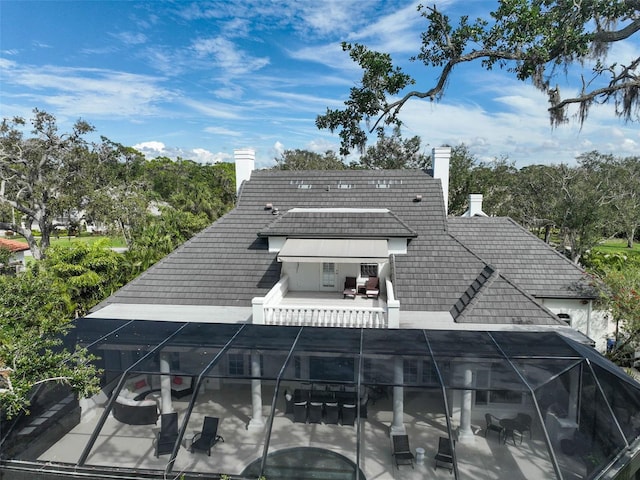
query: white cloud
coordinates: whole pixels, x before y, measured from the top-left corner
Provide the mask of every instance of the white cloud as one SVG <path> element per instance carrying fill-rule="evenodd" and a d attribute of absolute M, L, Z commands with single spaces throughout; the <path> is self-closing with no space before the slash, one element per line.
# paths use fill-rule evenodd
<path fill-rule="evenodd" d="M 107 117 L 111 118 L 136 117 L 158 114 L 158 104 L 171 100 L 175 95 L 170 91 L 159 86 L 161 78 L 104 69 L 61 67 L 47 65 L 38 67 L 19 65 L 13 62 L 3 62 L 7 73 L 3 80 L 6 85 L 14 85 L 28 89 L 30 93 L 21 95 L 34 105 L 48 105 L 57 107 L 58 113 L 72 116 Z"/>
<path fill-rule="evenodd" d="M 149 142 L 144 142 L 136 144 L 131 147 L 143 153 L 148 151 L 155 152 L 161 152 L 165 150 L 165 144 L 161 142 L 155 141 L 147 141 Z"/>
<path fill-rule="evenodd" d="M 234 137 L 238 137 L 242 135 L 242 133 L 238 131 L 233 130 L 223 127 L 211 126 L 205 128 L 204 131 L 215 135 L 229 136 Z"/>
<path fill-rule="evenodd" d="M 211 58 L 215 66 L 221 69 L 221 76 L 234 78 L 234 77 L 248 74 L 258 70 L 269 64 L 269 57 L 255 57 L 243 51 L 234 43 L 222 37 L 215 38 L 199 39 L 192 42 L 191 47 L 198 57 L 205 58 Z"/>
<path fill-rule="evenodd" d="M 111 35 L 116 38 L 123 43 L 127 45 L 138 45 L 143 44 L 147 42 L 147 37 L 143 33 L 125 32 L 121 32 L 117 33 L 112 33 Z"/>
<path fill-rule="evenodd" d="M 139 143 L 132 147 L 141 152 L 147 159 L 151 159 L 159 157 L 166 157 L 174 160 L 180 158 L 194 161 L 198 163 L 215 163 L 223 161 L 229 161 L 233 157 L 229 154 L 221 152 L 215 153 L 203 148 L 184 149 L 177 147 L 168 147 L 162 141 L 153 140 Z"/>

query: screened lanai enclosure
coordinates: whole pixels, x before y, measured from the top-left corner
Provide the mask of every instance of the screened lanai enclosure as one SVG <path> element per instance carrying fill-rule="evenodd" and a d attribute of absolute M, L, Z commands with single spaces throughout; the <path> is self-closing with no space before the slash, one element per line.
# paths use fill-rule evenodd
<path fill-rule="evenodd" d="M 311 479 L 453 478 L 458 479 L 553 479 L 633 478 L 640 433 L 640 385 L 589 347 L 554 332 L 534 332 L 359 329 L 81 319 L 67 341 L 82 344 L 100 358 L 103 392 L 89 399 L 78 399 L 61 385 L 46 385 L 33 393 L 31 414 L 2 424 L 2 470 L 7 478 L 220 478 L 224 473 L 232 478 Z M 409 443 L 408 456 L 394 456 L 393 437 L 400 437 Z M 443 444 L 451 455 L 442 461 Z"/>

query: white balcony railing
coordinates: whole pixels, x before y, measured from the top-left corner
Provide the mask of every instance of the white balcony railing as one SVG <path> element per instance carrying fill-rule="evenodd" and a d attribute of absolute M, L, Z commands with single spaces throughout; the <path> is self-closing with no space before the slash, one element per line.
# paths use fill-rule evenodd
<path fill-rule="evenodd" d="M 264 316 L 265 324 L 272 325 L 328 327 L 359 328 L 388 328 L 385 312 L 383 308 L 352 307 L 352 308 L 309 306 L 275 305 L 277 306 L 264 306 Z"/>
<path fill-rule="evenodd" d="M 289 292 L 289 279 L 285 274 L 276 285 L 263 297 L 255 297 L 252 302 L 253 308 L 253 322 L 257 324 L 292 326 L 334 327 L 353 328 L 398 328 L 399 303 L 394 297 L 393 286 L 387 278 L 386 282 L 387 301 L 369 300 L 369 304 L 358 304 L 361 300 L 350 299 L 346 300 L 340 299 L 340 293 L 300 292 L 293 294 Z"/>

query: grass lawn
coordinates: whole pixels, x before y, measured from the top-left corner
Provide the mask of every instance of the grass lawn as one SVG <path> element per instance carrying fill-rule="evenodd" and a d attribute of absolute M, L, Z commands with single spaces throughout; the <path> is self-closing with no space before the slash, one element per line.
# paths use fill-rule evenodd
<path fill-rule="evenodd" d="M 637 255 L 640 255 L 640 242 L 634 242 L 633 249 L 627 248 L 627 243 L 625 239 L 608 239 L 602 241 L 598 246 L 594 247 L 594 250 L 606 253 L 623 253 L 627 254 L 631 252 Z"/>
<path fill-rule="evenodd" d="M 61 236 L 57 238 L 54 236 L 51 237 L 51 245 L 71 245 L 78 242 L 93 243 L 99 240 L 106 238 L 109 240 L 109 246 L 113 248 L 116 247 L 125 247 L 126 245 L 123 237 L 110 237 L 89 235 L 87 236 L 75 237 Z M 17 236 L 13 236 L 9 237 L 3 237 L 5 238 L 26 243 L 23 237 Z"/>

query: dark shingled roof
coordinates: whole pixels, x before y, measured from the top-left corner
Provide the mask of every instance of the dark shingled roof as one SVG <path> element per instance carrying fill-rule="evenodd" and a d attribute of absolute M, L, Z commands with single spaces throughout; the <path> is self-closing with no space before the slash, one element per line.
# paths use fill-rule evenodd
<path fill-rule="evenodd" d="M 415 237 L 416 233 L 403 222 L 392 212 L 379 209 L 355 209 L 340 211 L 333 209 L 294 209 L 281 214 L 276 215 L 276 219 L 264 229 L 259 232 L 259 236 L 289 236 L 295 238 L 383 238 L 402 237 L 406 238 Z"/>
<path fill-rule="evenodd" d="M 510 218 L 500 217 L 474 217 L 470 218 L 448 218 L 448 232 L 475 253 L 484 261 L 495 266 L 505 276 L 535 297 L 555 298 L 593 298 L 595 293 L 588 287 L 585 271 L 526 230 Z"/>
<path fill-rule="evenodd" d="M 410 237 L 406 255 L 391 255 L 395 295 L 404 311 L 454 311 L 457 303 L 491 263 L 496 269 L 492 277 L 454 317 L 459 321 L 546 323 L 558 320 L 526 294 L 537 278 L 529 272 L 537 269 L 533 262 L 519 263 L 512 268 L 504 262 L 483 257 L 484 252 L 466 245 L 467 233 L 473 237 L 473 230 L 454 220 L 448 221 L 455 238 L 448 233 L 440 182 L 419 170 L 349 171 L 287 171 L 265 170 L 253 172 L 250 180 L 242 184 L 237 207 L 111 296 L 100 307 L 109 303 L 232 306 L 251 307 L 251 298 L 265 295 L 279 279 L 281 266 L 276 259 L 276 253 L 268 252 L 268 240 L 257 235 L 275 235 L 316 236 L 323 230 L 329 236 L 374 234 L 377 238 L 397 235 Z M 293 209 L 387 208 L 390 213 L 357 216 L 298 212 L 289 212 Z M 544 260 L 544 270 L 549 270 L 547 258 L 555 259 L 554 269 L 562 270 L 565 266 L 562 258 L 551 251 L 537 254 Z M 531 236 L 537 249 L 552 250 Z M 504 228 L 504 219 L 480 219 L 496 223 Z M 502 245 L 501 249 L 507 258 L 517 258 Z M 280 214 L 276 219 L 266 204 L 271 204 Z M 346 231 L 345 219 L 354 222 L 355 227 Z M 559 280 L 555 287 L 568 290 Z M 491 243 L 495 236 L 490 236 L 485 243 Z M 569 282 L 576 277 L 562 277 Z M 516 227 L 521 238 L 524 231 Z"/>

